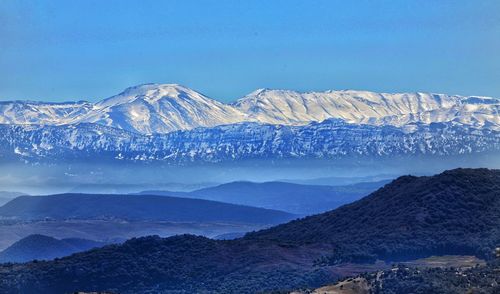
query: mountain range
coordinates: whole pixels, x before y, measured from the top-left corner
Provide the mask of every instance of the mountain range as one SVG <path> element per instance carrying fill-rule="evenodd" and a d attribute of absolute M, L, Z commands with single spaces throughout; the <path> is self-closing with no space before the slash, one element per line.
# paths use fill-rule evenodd
<path fill-rule="evenodd" d="M 426 177 L 402 176 L 363 199 L 328 212 L 296 220 L 267 229 L 251 233 L 234 240 L 214 240 L 202 237 L 183 235 L 168 238 L 150 237 L 132 239 L 120 245 L 111 245 L 52 261 L 0 266 L 0 292 L 5 293 L 34 293 L 38 292 L 60 293 L 80 291 L 106 291 L 124 293 L 152 292 L 159 293 L 199 292 L 214 293 L 249 293 L 315 287 L 334 282 L 338 278 L 354 271 L 365 272 L 369 269 L 386 268 L 388 263 L 438 255 L 473 255 L 490 261 L 495 258 L 494 249 L 500 244 L 500 171 L 484 169 L 457 169 Z"/>
<path fill-rule="evenodd" d="M 340 186 L 312 185 L 306 185 L 282 182 L 267 182 L 261 183 L 238 181 L 240 182 L 233 182 L 187 192 L 163 191 L 157 191 L 153 190 L 140 192 L 139 194 L 148 195 L 159 195 L 183 197 L 203 199 L 235 204 L 252 206 L 285 211 L 296 214 L 303 215 L 318 213 L 333 209 L 345 204 L 352 202 L 374 191 L 391 181 L 388 180 L 374 182 L 362 183 Z"/>
<path fill-rule="evenodd" d="M 434 155 L 458 155 L 500 150 L 500 116 L 498 112 L 500 100 L 496 98 L 422 93 L 387 94 L 362 91 L 335 91 L 300 93 L 292 91 L 260 89 L 232 103 L 227 104 L 209 98 L 188 88 L 174 84 L 146 84 L 129 88 L 117 95 L 96 103 L 84 102 L 53 103 L 18 101 L 0 103 L 0 130 L 3 135 L 0 141 L 1 160 L 21 159 L 26 161 L 108 158 L 115 160 L 153 160 L 183 162 L 201 161 L 210 162 L 259 158 L 331 158 L 361 156 Z"/>
<path fill-rule="evenodd" d="M 453 121 L 472 126 L 499 129 L 500 123 L 498 113 L 500 99 L 488 97 L 463 96 L 427 93 L 398 93 L 394 94 L 347 90 L 343 91 L 310 92 L 304 93 L 286 90 L 259 89 L 232 103 L 222 103 L 186 87 L 175 84 L 145 84 L 128 88 L 119 94 L 95 103 L 81 101 L 77 102 L 54 103 L 22 101 L 2 102 L 0 106 L 0 123 L 7 124 L 64 125 L 82 123 L 93 123 L 143 134 L 162 133 L 243 122 L 255 122 L 265 124 L 290 125 L 303 125 L 313 122 L 319 122 L 332 118 L 341 119 L 348 123 L 361 124 L 403 126 L 410 123 L 448 122 Z"/>
<path fill-rule="evenodd" d="M 334 119 L 302 126 L 263 125 L 255 123 L 247 123 L 217 126 L 212 128 L 198 128 L 188 131 L 177 131 L 166 134 L 150 135 L 142 135 L 95 124 L 84 124 L 64 126 L 16 125 L 0 125 L 0 130 L 3 135 L 0 139 L 0 160 L 13 160 L 64 162 L 71 160 L 100 161 L 104 159 L 134 161 L 193 162 L 216 162 L 257 159 L 331 159 L 351 157 L 374 158 L 397 156 L 457 155 L 500 151 L 500 132 L 486 128 L 480 129 L 451 122 L 413 125 L 402 128 L 391 126 L 380 126 L 348 124 L 340 120 Z"/>

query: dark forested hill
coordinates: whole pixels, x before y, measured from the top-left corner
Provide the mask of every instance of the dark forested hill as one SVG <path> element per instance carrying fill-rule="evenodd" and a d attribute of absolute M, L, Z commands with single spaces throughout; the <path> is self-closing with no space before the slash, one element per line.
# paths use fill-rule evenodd
<path fill-rule="evenodd" d="M 141 194 L 189 197 L 218 201 L 229 203 L 267 208 L 281 210 L 298 214 L 311 214 L 324 212 L 359 199 L 365 196 L 390 182 L 387 179 L 382 181 L 361 183 L 339 186 L 311 185 L 307 185 L 283 182 L 269 182 L 259 183 L 239 181 L 224 184 L 213 187 L 205 188 L 189 192 L 153 191 L 146 191 Z"/>
<path fill-rule="evenodd" d="M 46 260 L 69 255 L 73 253 L 88 250 L 92 248 L 104 246 L 105 243 L 96 241 L 76 238 L 58 239 L 43 235 L 31 235 L 22 239 L 11 245 L 11 246 L 0 252 L 0 262 L 24 262 L 34 260 Z"/>
<path fill-rule="evenodd" d="M 197 199 L 189 199 L 174 197 L 155 196 L 147 195 L 140 197 L 125 195 L 66 194 L 45 196 L 21 196 L 0 207 L 0 218 L 10 218 L 22 220 L 60 219 L 111 219 L 171 221 L 194 222 L 209 222 L 213 221 L 242 223 L 275 224 L 293 219 L 294 215 L 285 212 Z"/>
<path fill-rule="evenodd" d="M 473 254 L 491 260 L 493 250 L 500 242 L 500 171 L 483 169 L 457 169 L 430 177 L 404 176 L 365 198 L 354 203 L 343 206 L 333 211 L 295 221 L 269 229 L 249 234 L 237 240 L 221 241 L 192 236 L 178 236 L 164 239 L 157 237 L 133 239 L 121 245 L 112 245 L 78 254 L 52 262 L 29 263 L 22 265 L 5 265 L 0 268 L 0 293 L 70 292 L 80 290 L 106 290 L 124 293 L 150 292 L 167 293 L 179 290 L 190 292 L 225 292 L 253 293 L 261 291 L 318 286 L 335 280 L 342 272 L 342 267 L 349 263 L 363 264 L 373 262 L 377 259 L 390 261 L 442 254 Z"/>
<path fill-rule="evenodd" d="M 456 169 L 431 177 L 403 176 L 368 196 L 360 200 L 329 212 L 294 221 L 249 235 L 246 239 L 277 241 L 295 245 L 299 245 L 322 242 L 332 244 L 339 248 L 352 252 L 370 252 L 374 257 L 393 260 L 404 259 L 442 253 L 463 253 L 474 254 L 485 257 L 490 254 L 493 246 L 500 243 L 500 170 L 474 169 Z"/>

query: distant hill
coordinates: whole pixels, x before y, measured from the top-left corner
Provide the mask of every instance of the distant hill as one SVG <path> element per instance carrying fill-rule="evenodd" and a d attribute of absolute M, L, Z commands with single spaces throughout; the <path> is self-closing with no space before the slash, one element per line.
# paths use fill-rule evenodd
<path fill-rule="evenodd" d="M 356 184 L 361 183 L 367 183 L 380 182 L 385 181 L 390 182 L 390 180 L 398 177 L 397 175 L 387 174 L 381 174 L 379 175 L 366 176 L 352 177 L 338 177 L 333 176 L 329 177 L 323 177 L 304 179 L 287 179 L 279 180 L 280 182 L 284 182 L 300 184 L 307 185 L 316 185 L 339 186 L 343 186 Z"/>
<path fill-rule="evenodd" d="M 113 245 L 64 258 L 56 262 L 34 263 L 13 266 L 5 265 L 0 268 L 0 293 L 12 293 L 56 292 L 65 292 L 98 290 L 125 293 L 150 292 L 194 292 L 251 293 L 319 286 L 330 283 L 356 266 L 361 272 L 378 268 L 375 259 L 390 262 L 434 255 L 471 254 L 490 260 L 494 258 L 493 250 L 500 242 L 500 170 L 474 169 L 457 169 L 429 177 L 403 176 L 383 188 L 360 200 L 332 211 L 298 220 L 247 235 L 242 238 L 233 240 L 217 240 L 187 235 L 167 238 L 151 237 L 132 239 L 121 245 Z"/>
<path fill-rule="evenodd" d="M 110 184 L 94 183 L 87 183 L 85 184 L 79 184 L 68 191 L 68 193 L 100 194 L 123 194 L 136 193 L 145 189 L 145 185 L 149 184 L 125 184 L 121 183 L 117 184 L 109 183 Z M 161 183 L 160 187 L 165 190 L 182 191 L 191 191 L 197 189 L 218 185 L 219 183 L 208 182 L 204 183 L 172 183 Z M 150 189 L 159 189 L 157 184 L 153 186 L 155 187 Z"/>
<path fill-rule="evenodd" d="M 18 192 L 0 191 L 0 207 L 14 198 L 19 196 L 26 195 L 25 193 Z"/>
<path fill-rule="evenodd" d="M 88 250 L 92 248 L 104 246 L 105 242 L 99 242 L 90 240 L 75 238 L 61 239 L 57 239 L 48 236 L 35 234 L 24 238 L 11 245 L 11 246 L 0 252 L 0 262 L 24 262 L 34 260 L 48 260 L 69 255 L 78 252 Z"/>
<path fill-rule="evenodd" d="M 390 182 L 388 179 L 383 181 L 371 182 L 340 186 L 306 185 L 283 182 L 266 182 L 262 183 L 246 182 L 234 182 L 188 192 L 158 191 L 144 191 L 139 194 L 160 195 L 186 197 L 204 199 L 236 204 L 246 205 L 281 210 L 297 214 L 311 214 L 318 213 L 330 210 L 359 199 L 365 196 Z"/>
<path fill-rule="evenodd" d="M 108 219 L 143 220 L 182 222 L 224 222 L 270 224 L 285 222 L 296 217 L 285 212 L 197 199 L 189 199 L 174 197 L 155 196 L 147 195 L 140 197 L 125 195 L 71 194 L 59 194 L 46 196 L 21 196 L 0 207 L 0 218 L 9 218 L 21 220 L 62 219 Z"/>

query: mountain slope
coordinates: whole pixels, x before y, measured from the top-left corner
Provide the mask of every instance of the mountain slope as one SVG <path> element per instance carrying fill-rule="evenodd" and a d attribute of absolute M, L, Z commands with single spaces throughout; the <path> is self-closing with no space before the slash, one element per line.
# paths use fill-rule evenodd
<path fill-rule="evenodd" d="M 262 240 L 282 240 L 295 245 L 323 242 L 334 244 L 340 249 L 362 253 L 359 258 L 370 257 L 393 260 L 414 258 L 444 253 L 473 254 L 487 258 L 500 240 L 500 170 L 474 169 L 456 169 L 431 177 L 421 177 L 407 176 L 401 177 L 363 199 L 326 213 L 309 217 L 248 235 L 247 239 Z M 342 255 L 334 256 L 331 262 L 342 261 Z"/>
<path fill-rule="evenodd" d="M 234 182 L 188 192 L 154 191 L 146 191 L 140 194 L 160 195 L 197 198 L 222 202 L 281 210 L 297 214 L 309 214 L 318 213 L 333 209 L 347 203 L 352 202 L 370 193 L 388 183 L 390 181 L 382 181 L 371 183 L 364 183 L 342 186 L 323 186 L 305 185 L 282 182 L 267 182 L 263 183 L 243 182 Z"/>
<path fill-rule="evenodd" d="M 225 124 L 229 124 L 243 121 L 244 115 L 234 108 L 212 99 L 185 87 L 174 84 L 146 84 L 129 88 L 117 95 L 96 103 L 92 112 L 77 121 L 83 123 L 95 123 L 144 134 L 159 133 L 165 133 L 178 130 L 192 129 L 198 127 L 208 127 Z"/>
<path fill-rule="evenodd" d="M 179 131 L 161 135 L 146 136 L 113 128 L 91 124 L 85 124 L 66 126 L 40 126 L 0 125 L 0 130 L 4 134 L 0 139 L 0 159 L 21 159 L 30 161 L 42 161 L 46 158 L 51 161 L 76 159 L 95 160 L 107 159 L 154 161 L 158 160 L 172 162 L 216 162 L 246 159 L 336 158 L 409 156 L 428 155 L 458 155 L 485 152 L 498 152 L 500 148 L 500 133 L 486 128 L 479 129 L 456 123 L 413 124 L 400 128 L 396 127 L 348 124 L 340 120 L 327 120 L 321 123 L 314 123 L 304 126 L 263 125 L 254 123 L 247 123 L 219 126 L 211 128 L 199 128 L 188 131 Z"/>
<path fill-rule="evenodd" d="M 261 122 L 275 124 L 296 125 L 333 118 L 342 119 L 350 123 L 401 126 L 414 122 L 425 123 L 454 121 L 478 127 L 495 125 L 498 129 L 500 125 L 499 111 L 500 99 L 485 97 L 466 97 L 427 93 L 398 93 L 394 94 L 363 91 L 334 91 L 301 93 L 296 91 L 260 89 L 234 102 L 235 107 L 248 114 L 249 118 Z"/>
<path fill-rule="evenodd" d="M 457 268 L 417 269 L 401 266 L 378 273 L 367 274 L 361 275 L 367 282 L 373 292 L 384 291 L 381 293 L 442 293 L 444 294 L 469 293 L 495 294 L 500 292 L 500 261 L 498 260 L 483 266 L 457 269 Z"/>
<path fill-rule="evenodd" d="M 27 195 L 26 193 L 16 192 L 4 191 L 0 191 L 0 206 L 1 206 L 13 199 L 19 196 L 26 195 Z"/>
<path fill-rule="evenodd" d="M 54 103 L 19 101 L 0 103 L 0 130 L 4 135 L 0 140 L 0 160 L 30 162 L 77 159 L 116 160 L 186 162 L 217 162 L 247 159 L 268 159 L 364 157 L 431 155 L 460 155 L 500 150 L 500 100 L 496 98 L 472 96 L 468 97 L 423 93 L 406 93 L 392 94 L 361 91 L 335 91 L 302 93 L 282 90 L 258 90 L 233 103 L 227 104 L 216 101 L 186 87 L 175 84 L 145 84 L 129 88 L 117 95 L 96 103 L 80 102 Z"/>
<path fill-rule="evenodd" d="M 500 260 L 496 260 L 484 265 L 471 264 L 467 266 L 460 267 L 442 266 L 432 266 L 428 268 L 409 266 L 406 264 L 400 264 L 389 269 L 367 273 L 363 273 L 356 277 L 350 277 L 333 285 L 326 286 L 313 290 L 300 290 L 292 292 L 295 294 L 359 294 L 382 293 L 438 293 L 445 294 L 468 293 L 495 294 L 499 293 L 500 289 Z"/>
<path fill-rule="evenodd" d="M 59 240 L 48 236 L 40 235 L 30 235 L 16 242 L 4 250 L 0 252 L 0 262 L 25 262 L 33 260 L 48 260 L 69 255 L 74 253 L 83 251 L 98 247 L 104 246 L 106 243 L 89 240 L 74 238 L 63 239 Z"/>
<path fill-rule="evenodd" d="M 399 93 L 393 94 L 362 91 L 334 91 L 301 93 L 296 91 L 259 89 L 233 103 L 227 104 L 214 100 L 186 87 L 175 84 L 144 84 L 129 88 L 119 94 L 96 103 L 82 102 L 52 103 L 22 101 L 0 102 L 0 123 L 9 124 L 62 125 L 84 123 L 93 123 L 143 134 L 166 133 L 178 130 L 187 130 L 199 127 L 210 127 L 241 122 L 251 122 L 286 125 L 303 125 L 328 119 L 342 119 L 349 123 L 400 127 L 413 123 L 425 123 L 454 122 L 478 128 L 500 129 L 500 100 L 496 98 L 425 93 Z"/>
<path fill-rule="evenodd" d="M 92 103 L 82 101 L 80 102 L 70 102 L 56 103 L 46 102 L 24 101 L 7 101 L 3 102 L 0 102 L 0 124 L 17 124 L 24 125 L 29 124 L 58 125 L 71 124 L 76 122 L 78 118 L 84 116 L 92 111 L 93 106 Z"/>
<path fill-rule="evenodd" d="M 82 102 L 52 103 L 21 101 L 4 102 L 0 103 L 0 123 L 4 124 L 35 125 L 63 125 L 83 123 L 93 123 L 142 134 L 165 133 L 177 130 L 190 129 L 198 127 L 209 127 L 217 125 L 228 124 L 243 121 L 244 114 L 230 106 L 209 98 L 197 92 L 177 84 L 145 84 L 128 88 L 119 94 L 96 103 Z"/>
<path fill-rule="evenodd" d="M 231 222 L 240 223 L 273 224 L 287 221 L 295 217 L 291 214 L 279 211 L 235 205 L 212 201 L 171 197 L 145 195 L 139 198 L 128 195 L 64 194 L 44 196 L 21 196 L 0 207 L 0 218 L 23 220 L 34 220 L 53 219 L 57 220 L 72 219 L 81 219 L 85 220 L 98 219 L 149 220 L 181 222 Z"/>
<path fill-rule="evenodd" d="M 440 254 L 474 254 L 489 259 L 493 259 L 493 250 L 500 242 L 500 170 L 459 169 L 450 171 L 431 177 L 402 177 L 367 197 L 352 204 L 343 206 L 333 211 L 295 221 L 269 229 L 253 233 L 236 240 L 220 241 L 194 236 L 179 236 L 163 239 L 156 237 L 133 239 L 121 245 L 114 245 L 74 255 L 55 262 L 31 263 L 19 266 L 0 266 L 0 291 L 6 293 L 43 291 L 48 292 L 61 292 L 106 290 L 123 293 L 154 292 L 172 293 L 176 291 L 195 292 L 228 292 L 251 293 L 274 290 L 318 286 L 334 280 L 342 274 L 343 266 L 353 266 L 345 262 L 358 263 L 372 262 L 375 258 L 391 261 Z"/>

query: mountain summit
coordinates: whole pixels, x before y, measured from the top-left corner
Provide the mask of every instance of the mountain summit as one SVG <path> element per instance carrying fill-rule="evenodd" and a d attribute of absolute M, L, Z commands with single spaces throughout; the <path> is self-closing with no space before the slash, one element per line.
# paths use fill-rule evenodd
<path fill-rule="evenodd" d="M 347 90 L 303 93 L 287 90 L 259 89 L 233 103 L 222 103 L 179 84 L 145 84 L 128 88 L 119 94 L 96 103 L 82 102 L 53 103 L 18 101 L 0 103 L 0 129 L 4 134 L 0 140 L 1 160 L 21 160 L 30 162 L 75 159 L 111 159 L 183 162 L 217 162 L 247 159 L 335 158 L 360 156 L 373 157 L 387 156 L 450 155 L 474 154 L 499 151 L 500 142 L 500 99 L 495 98 L 424 93 L 404 93 L 394 94 Z"/>
<path fill-rule="evenodd" d="M 244 114 L 230 106 L 209 98 L 193 90 L 177 84 L 146 84 L 129 88 L 117 95 L 104 100 L 95 104 L 94 110 L 80 121 L 83 122 L 96 123 L 145 134 L 158 133 L 166 133 L 177 130 L 184 130 L 199 127 L 209 127 L 243 121 Z"/>
<path fill-rule="evenodd" d="M 143 134 L 161 133 L 245 122 L 254 122 L 266 124 L 302 125 L 334 118 L 355 124 L 388 125 L 401 127 L 411 123 L 455 122 L 480 128 L 484 127 L 498 130 L 500 126 L 500 99 L 474 96 L 467 97 L 452 95 L 425 93 L 377 93 L 365 91 L 351 91 L 299 92 L 287 90 L 258 89 L 233 103 L 226 104 L 210 98 L 186 87 L 176 84 L 145 84 L 128 88 L 119 94 L 96 103 L 82 102 L 52 103 L 17 101 L 0 103 L 0 123 L 9 124 L 28 124 L 61 125 L 81 123 L 94 123 Z"/>

